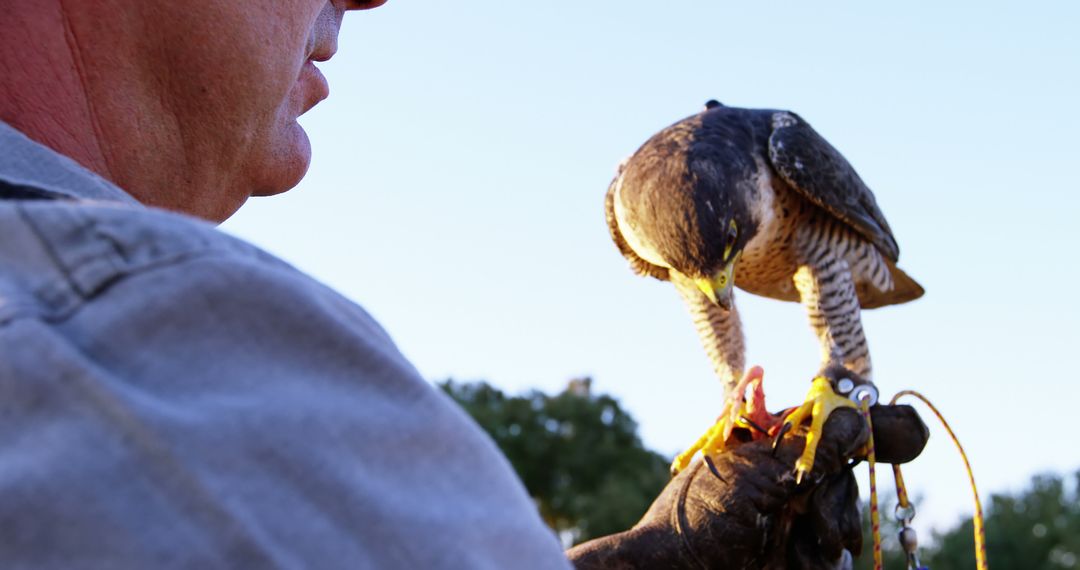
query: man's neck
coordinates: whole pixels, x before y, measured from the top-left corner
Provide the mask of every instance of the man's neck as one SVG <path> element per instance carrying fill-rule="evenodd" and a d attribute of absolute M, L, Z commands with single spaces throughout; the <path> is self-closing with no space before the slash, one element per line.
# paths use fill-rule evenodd
<path fill-rule="evenodd" d="M 58 3 L 48 0 L 5 3 L 5 15 L 0 21 L 0 78 L 0 119 L 33 139 L 74 160 L 105 178 L 112 179 L 106 156 L 97 139 L 91 106 L 88 100 L 70 34 Z"/>

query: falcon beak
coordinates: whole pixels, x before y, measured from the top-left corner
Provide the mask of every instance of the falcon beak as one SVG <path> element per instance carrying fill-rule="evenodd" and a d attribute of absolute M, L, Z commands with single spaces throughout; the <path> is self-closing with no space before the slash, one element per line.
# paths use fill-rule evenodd
<path fill-rule="evenodd" d="M 730 311 L 733 303 L 733 277 L 735 261 L 734 259 L 726 267 L 717 273 L 711 278 L 700 278 L 695 280 L 696 285 L 708 299 L 725 310 Z"/>

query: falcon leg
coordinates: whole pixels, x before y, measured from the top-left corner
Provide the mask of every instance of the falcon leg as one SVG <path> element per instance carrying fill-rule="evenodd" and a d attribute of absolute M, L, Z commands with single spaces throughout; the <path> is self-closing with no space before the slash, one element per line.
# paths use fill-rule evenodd
<path fill-rule="evenodd" d="M 753 379 L 762 377 L 758 367 L 743 375 L 745 345 L 738 313 L 734 306 L 729 310 L 725 310 L 708 299 L 691 280 L 672 271 L 671 279 L 687 305 L 700 339 L 714 370 L 721 380 L 725 393 L 725 403 L 720 416 L 714 425 L 686 451 L 678 456 L 670 468 L 674 474 L 684 469 L 699 450 L 710 455 L 722 450 L 744 407 L 743 401 L 746 388 Z"/>
<path fill-rule="evenodd" d="M 745 364 L 745 343 L 738 312 L 734 305 L 728 310 L 723 309 L 706 297 L 691 280 L 672 272 L 671 280 L 682 297 L 691 315 L 696 330 L 708 357 L 725 390 L 725 397 L 732 391 L 743 376 Z"/>
<path fill-rule="evenodd" d="M 871 363 L 867 344 L 861 323 L 861 311 L 854 283 L 848 264 L 844 259 L 827 253 L 814 265 L 804 265 L 799 267 L 794 276 L 794 283 L 800 295 L 801 301 L 808 313 L 811 326 L 820 342 L 822 363 L 820 373 L 831 365 L 840 365 L 869 381 L 871 374 Z"/>
<path fill-rule="evenodd" d="M 797 481 L 812 470 L 817 447 L 825 421 L 833 410 L 842 407 L 856 407 L 850 395 L 871 392 L 876 402 L 876 389 L 869 380 L 871 369 L 870 357 L 861 322 L 860 307 L 851 271 L 846 260 L 820 244 L 815 243 L 818 247 L 809 256 L 812 262 L 799 267 L 794 277 L 794 282 L 821 346 L 822 364 L 803 405 L 788 415 L 787 422 L 796 427 L 809 417 L 811 422 L 803 453 L 796 465 Z"/>

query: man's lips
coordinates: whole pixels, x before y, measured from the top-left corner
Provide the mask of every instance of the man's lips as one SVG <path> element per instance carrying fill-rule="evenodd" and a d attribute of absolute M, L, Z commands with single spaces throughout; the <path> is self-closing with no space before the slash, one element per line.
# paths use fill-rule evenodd
<path fill-rule="evenodd" d="M 325 99 L 329 96 L 329 85 L 327 80 L 318 68 L 314 65 L 313 61 L 308 60 L 303 65 L 298 78 L 298 82 L 302 85 L 305 92 L 305 104 L 303 112 L 308 111 L 319 102 Z"/>

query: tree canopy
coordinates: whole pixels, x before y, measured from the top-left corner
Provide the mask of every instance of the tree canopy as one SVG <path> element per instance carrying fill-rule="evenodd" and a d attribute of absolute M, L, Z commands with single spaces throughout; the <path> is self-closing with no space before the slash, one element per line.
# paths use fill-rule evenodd
<path fill-rule="evenodd" d="M 1026 489 L 1017 493 L 994 494 L 985 506 L 985 527 L 987 543 L 987 560 L 990 568 L 1019 568 L 1037 570 L 1080 568 L 1080 470 L 1068 478 L 1051 474 L 1034 476 Z M 934 533 L 930 539 L 921 538 L 921 562 L 934 570 L 975 570 L 973 520 L 969 517 L 947 531 Z M 885 568 L 906 569 L 903 555 L 895 538 L 897 527 L 886 514 L 892 512 L 892 507 L 883 505 L 882 512 Z M 870 535 L 867 527 L 864 537 L 864 554 L 856 562 L 856 569 L 869 569 L 873 567 L 870 551 Z"/>
<path fill-rule="evenodd" d="M 1027 488 L 1017 494 L 996 494 L 991 497 L 986 511 L 987 561 L 994 568 L 1022 568 L 1031 570 L 1080 568 L 1080 470 L 1068 478 L 1050 474 L 1034 476 Z M 969 517 L 951 530 L 934 535 L 934 547 L 927 559 L 933 569 L 975 569 L 973 554 L 973 522 Z"/>
<path fill-rule="evenodd" d="M 536 391 L 516 396 L 508 395 L 484 382 L 464 383 L 446 381 L 439 386 L 460 404 L 494 440 L 509 460 L 537 504 L 543 518 L 552 528 L 575 543 L 627 529 L 637 522 L 669 479 L 667 458 L 644 447 L 637 433 L 637 424 L 612 396 L 592 393 L 590 379 L 572 380 L 565 391 L 553 396 Z"/>

